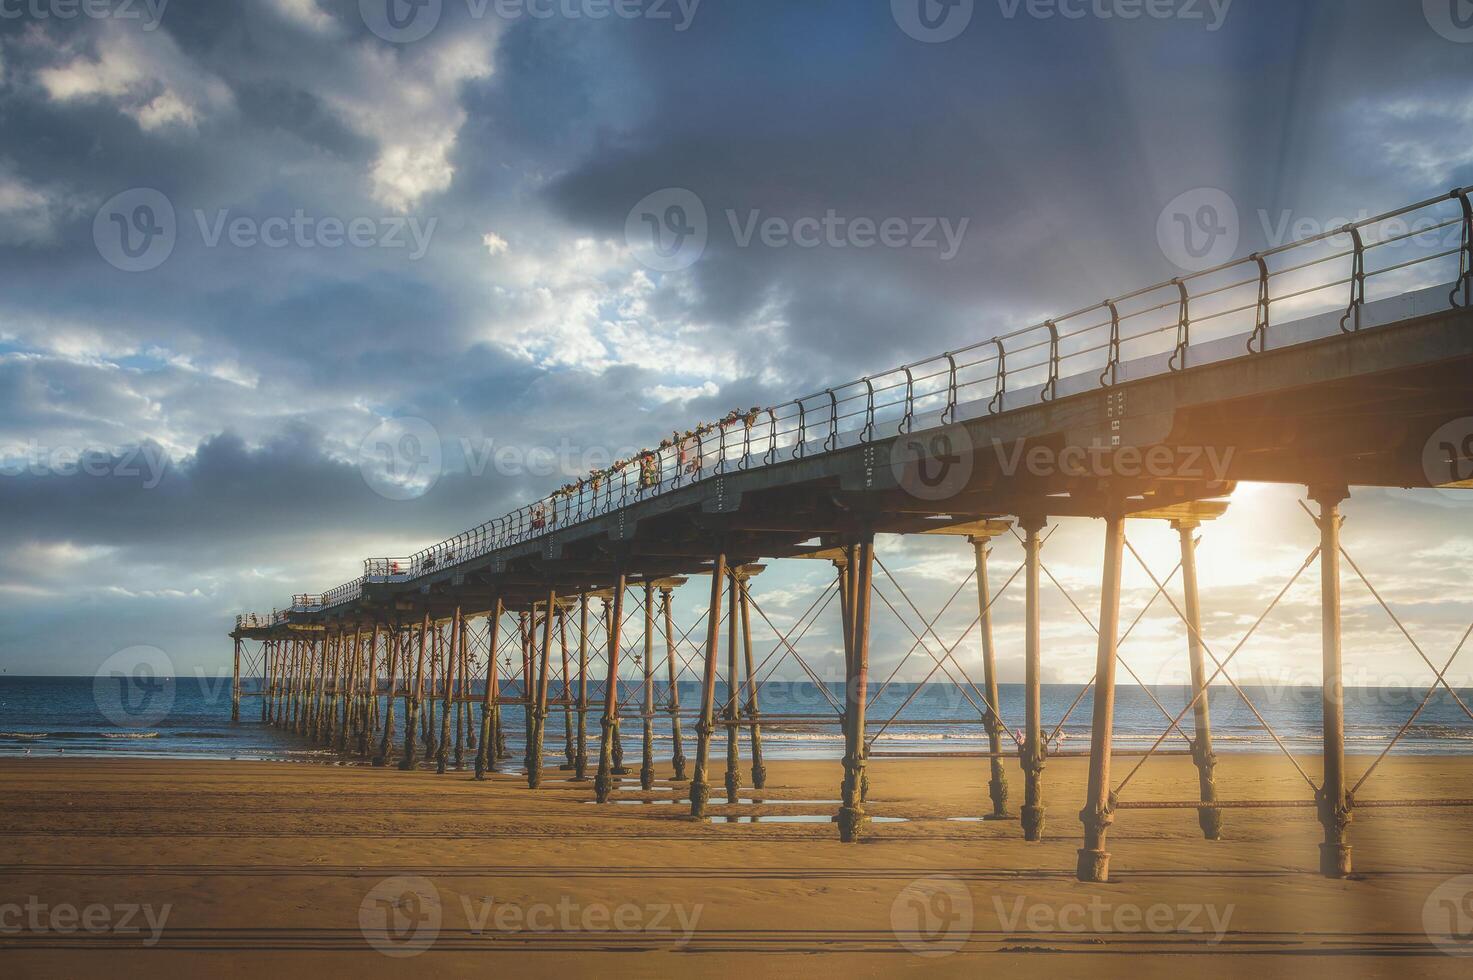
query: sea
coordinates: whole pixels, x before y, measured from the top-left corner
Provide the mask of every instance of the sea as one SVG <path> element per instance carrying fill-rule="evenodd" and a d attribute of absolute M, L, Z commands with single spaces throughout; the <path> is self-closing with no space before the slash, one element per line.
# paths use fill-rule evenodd
<path fill-rule="evenodd" d="M 116 677 L 0 677 L 0 756 L 133 757 L 334 762 L 338 756 L 306 739 L 262 723 L 258 681 L 243 680 L 239 723 L 231 721 L 231 679 L 206 677 L 150 678 L 146 685 Z M 866 723 L 874 758 L 897 754 L 976 754 L 988 749 L 981 718 L 982 694 L 952 684 L 872 685 Z M 1346 689 L 1346 752 L 1377 755 L 1406 726 L 1393 754 L 1448 755 L 1473 752 L 1473 721 L 1449 692 L 1387 687 Z M 1317 686 L 1243 687 L 1246 700 L 1230 687 L 1213 687 L 1208 698 L 1215 752 L 1277 752 L 1265 723 L 1288 750 L 1313 756 L 1320 748 L 1321 693 Z M 840 758 L 843 750 L 836 709 L 844 703 L 842 685 L 771 681 L 759 689 L 763 750 L 767 758 Z M 1139 752 L 1159 743 L 1161 752 L 1185 752 L 1193 727 L 1193 712 L 1184 713 L 1176 733 L 1168 724 L 1185 710 L 1191 696 L 1184 686 L 1118 687 L 1112 745 L 1121 752 Z M 1048 684 L 1042 688 L 1042 711 L 1053 754 L 1087 752 L 1093 698 L 1080 685 Z M 627 756 L 639 757 L 642 685 L 620 683 L 622 739 Z M 1020 733 L 1024 720 L 1024 685 L 1004 683 L 999 690 L 1000 714 L 1011 730 Z M 545 743 L 549 764 L 562 759 L 566 742 L 564 724 L 576 716 L 556 705 L 550 709 Z M 701 703 L 699 683 L 680 683 L 684 754 L 693 755 L 696 720 L 688 714 Z M 664 685 L 656 691 L 655 750 L 657 758 L 668 758 L 674 745 Z M 503 708 L 509 751 L 519 760 L 524 722 L 519 706 Z M 602 705 L 591 696 L 587 722 L 590 743 L 596 745 Z M 396 700 L 395 723 L 402 738 L 403 702 Z M 719 728 L 714 753 L 725 752 L 725 730 Z M 1457 692 L 1463 704 L 1473 706 L 1473 689 Z M 520 695 L 515 682 L 501 688 L 507 698 Z M 725 699 L 725 689 L 717 687 L 718 712 Z M 742 732 L 744 755 L 749 734 Z M 1016 744 L 1005 737 L 1005 751 Z"/>

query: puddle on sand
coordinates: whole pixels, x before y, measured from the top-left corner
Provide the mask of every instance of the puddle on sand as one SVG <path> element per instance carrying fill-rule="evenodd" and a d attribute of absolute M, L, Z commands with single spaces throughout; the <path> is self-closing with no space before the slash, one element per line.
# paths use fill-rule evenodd
<path fill-rule="evenodd" d="M 815 815 L 809 814 L 797 815 L 783 814 L 781 815 L 747 815 L 713 816 L 708 817 L 709 823 L 830 823 L 836 821 L 836 817 L 831 815 Z M 869 817 L 869 821 L 875 823 L 889 823 L 908 822 L 908 818 L 892 817 Z"/>
<path fill-rule="evenodd" d="M 650 800 L 631 800 L 626 799 L 609 801 L 614 804 L 619 805 L 672 805 L 677 801 L 668 799 Z M 588 800 L 583 801 L 584 805 L 600 805 L 597 800 Z"/>
<path fill-rule="evenodd" d="M 744 805 L 839 805 L 842 801 L 838 799 L 774 799 L 752 798 L 739 798 L 734 801 L 729 800 L 713 801 L 709 804 L 713 806 Z"/>

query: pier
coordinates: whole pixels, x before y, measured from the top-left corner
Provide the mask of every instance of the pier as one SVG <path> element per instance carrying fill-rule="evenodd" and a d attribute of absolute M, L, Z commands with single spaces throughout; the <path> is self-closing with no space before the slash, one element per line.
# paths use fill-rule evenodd
<path fill-rule="evenodd" d="M 1454 661 L 1423 650 L 1342 541 L 1342 504 L 1359 487 L 1468 488 L 1473 438 L 1441 444 L 1433 434 L 1473 412 L 1473 208 L 1463 189 L 1326 233 L 1099 303 L 975 345 L 716 422 L 406 557 L 366 559 L 361 576 L 321 594 L 298 594 L 277 611 L 236 617 L 233 718 L 251 715 L 375 766 L 487 773 L 521 761 L 529 791 L 540 789 L 549 757 L 604 804 L 621 776 L 654 782 L 654 719 L 671 721 L 673 779 L 687 785 L 690 816 L 703 817 L 713 790 L 712 749 L 726 751 L 719 786 L 733 802 L 744 786 L 763 787 L 762 725 L 831 724 L 844 738 L 836 833 L 851 842 L 868 833 L 866 768 L 876 738 L 905 719 L 868 713 L 893 678 L 870 675 L 871 621 L 878 603 L 908 626 L 928 680 L 953 684 L 987 741 L 988 818 L 1017 821 L 1021 841 L 1039 841 L 1045 826 L 1079 821 L 1078 880 L 1110 880 L 1109 831 L 1133 809 L 1194 810 L 1203 839 L 1218 839 L 1234 810 L 1276 806 L 1314 809 L 1323 831 L 1318 868 L 1329 878 L 1353 873 L 1351 822 L 1357 808 L 1470 806 L 1473 800 L 1375 798 L 1373 773 L 1434 696 L 1445 690 L 1471 721 L 1473 712 L 1444 677 Z M 1043 791 L 1051 738 L 1039 695 L 1047 651 L 1041 625 L 1048 534 L 1062 521 L 1095 521 L 1103 537 L 1099 609 L 1074 609 L 1098 633 L 1085 798 L 1050 801 Z M 1317 544 L 1266 588 L 1263 614 L 1229 650 L 1203 634 L 1195 550 L 1243 481 L 1303 486 Z M 1341 584 L 1351 578 L 1367 588 L 1431 673 L 1426 698 L 1354 783 L 1345 768 Z M 1322 612 L 1322 760 L 1317 780 L 1283 743 L 1233 676 L 1233 661 L 1292 585 L 1317 580 Z M 1137 678 L 1118 648 L 1136 625 L 1121 612 L 1120 582 L 1128 561 L 1142 566 L 1179 625 L 1193 695 L 1184 709 L 1161 707 L 1162 734 L 1144 753 L 1115 751 L 1111 739 L 1116 683 Z M 975 601 L 979 677 L 939 635 L 883 563 L 883 535 L 948 535 L 975 566 L 965 601 Z M 1300 800 L 1220 799 L 1208 691 L 1226 686 L 1263 726 L 1306 784 Z M 845 680 L 827 715 L 803 718 L 762 712 L 762 685 L 780 663 L 792 663 L 828 692 L 802 651 L 804 630 L 820 617 L 840 617 Z M 991 609 L 1007 588 L 1025 593 L 1026 712 L 1020 719 L 1000 714 Z M 781 561 L 828 562 L 833 582 L 788 631 L 773 626 L 761 603 L 762 573 Z M 1188 753 L 1197 777 L 1177 801 L 1132 800 L 1132 780 L 1153 754 Z M 1142 521 L 1167 525 L 1179 536 L 1180 563 L 1168 573 L 1148 567 L 1129 539 Z M 705 594 L 695 624 L 682 631 L 673 596 L 685 584 Z M 504 708 L 520 708 L 525 759 L 508 758 Z M 1022 543 L 1022 566 L 993 568 L 991 543 L 1006 536 Z M 772 651 L 753 650 L 752 624 L 762 620 L 779 635 Z M 700 681 L 700 703 L 680 702 L 678 680 Z M 639 646 L 625 644 L 628 623 L 641 623 Z"/>

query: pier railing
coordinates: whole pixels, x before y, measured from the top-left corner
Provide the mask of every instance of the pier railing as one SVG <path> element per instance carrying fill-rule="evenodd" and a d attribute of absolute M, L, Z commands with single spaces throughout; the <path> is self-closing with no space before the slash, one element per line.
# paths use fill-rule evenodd
<path fill-rule="evenodd" d="M 316 611 L 356 600 L 365 584 L 408 581 L 714 476 L 821 454 L 967 418 L 976 418 L 1118 383 L 1124 363 L 1157 354 L 1164 374 L 1191 367 L 1193 346 L 1232 336 L 1247 336 L 1240 357 L 1259 356 L 1269 348 L 1275 324 L 1341 309 L 1340 330 L 1357 331 L 1366 301 L 1438 282 L 1454 282 L 1449 300 L 1453 306 L 1473 307 L 1473 187 L 1467 187 L 1094 304 L 978 343 L 702 427 L 572 486 L 405 557 L 366 559 L 362 576 L 321 595 L 294 596 L 293 611 Z"/>
<path fill-rule="evenodd" d="M 268 614 L 247 613 L 236 615 L 236 629 L 269 628 L 283 624 L 288 620 L 288 610 L 274 610 Z"/>

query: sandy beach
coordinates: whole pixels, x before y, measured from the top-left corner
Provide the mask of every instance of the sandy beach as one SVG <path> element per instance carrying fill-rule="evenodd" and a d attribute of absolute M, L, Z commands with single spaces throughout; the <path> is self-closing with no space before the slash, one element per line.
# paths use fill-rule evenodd
<path fill-rule="evenodd" d="M 1203 842 L 1192 811 L 1122 811 L 1112 832 L 1113 882 L 1086 887 L 1072 878 L 1084 760 L 1053 759 L 1046 770 L 1047 828 L 1041 844 L 1022 842 L 1017 823 L 972 821 L 986 795 L 982 760 L 874 760 L 869 812 L 877 820 L 859 845 L 842 845 L 829 822 L 696 823 L 663 765 L 655 792 L 639 792 L 635 773 L 615 805 L 592 806 L 590 789 L 553 770 L 539 792 L 511 773 L 478 784 L 469 773 L 398 772 L 337 765 L 84 759 L 13 759 L 0 762 L 6 792 L 0 868 L 0 943 L 9 976 L 470 976 L 503 969 L 514 975 L 972 976 L 999 969 L 1005 976 L 1315 976 L 1466 976 L 1469 960 L 1448 955 L 1427 934 L 1423 913 L 1438 886 L 1473 869 L 1473 841 L 1465 809 L 1362 810 L 1353 825 L 1357 878 L 1333 882 L 1314 873 L 1319 829 L 1310 810 L 1231 810 L 1222 842 Z M 836 798 L 837 763 L 775 761 L 765 790 L 733 806 L 713 793 L 713 816 L 829 815 Z M 1405 758 L 1388 761 L 1363 790 L 1363 800 L 1473 796 L 1473 767 L 1459 759 Z M 1223 799 L 1301 799 L 1306 785 L 1283 759 L 1235 755 L 1218 767 Z M 1190 799 L 1195 783 L 1188 759 L 1152 760 L 1130 789 L 1129 800 Z"/>

